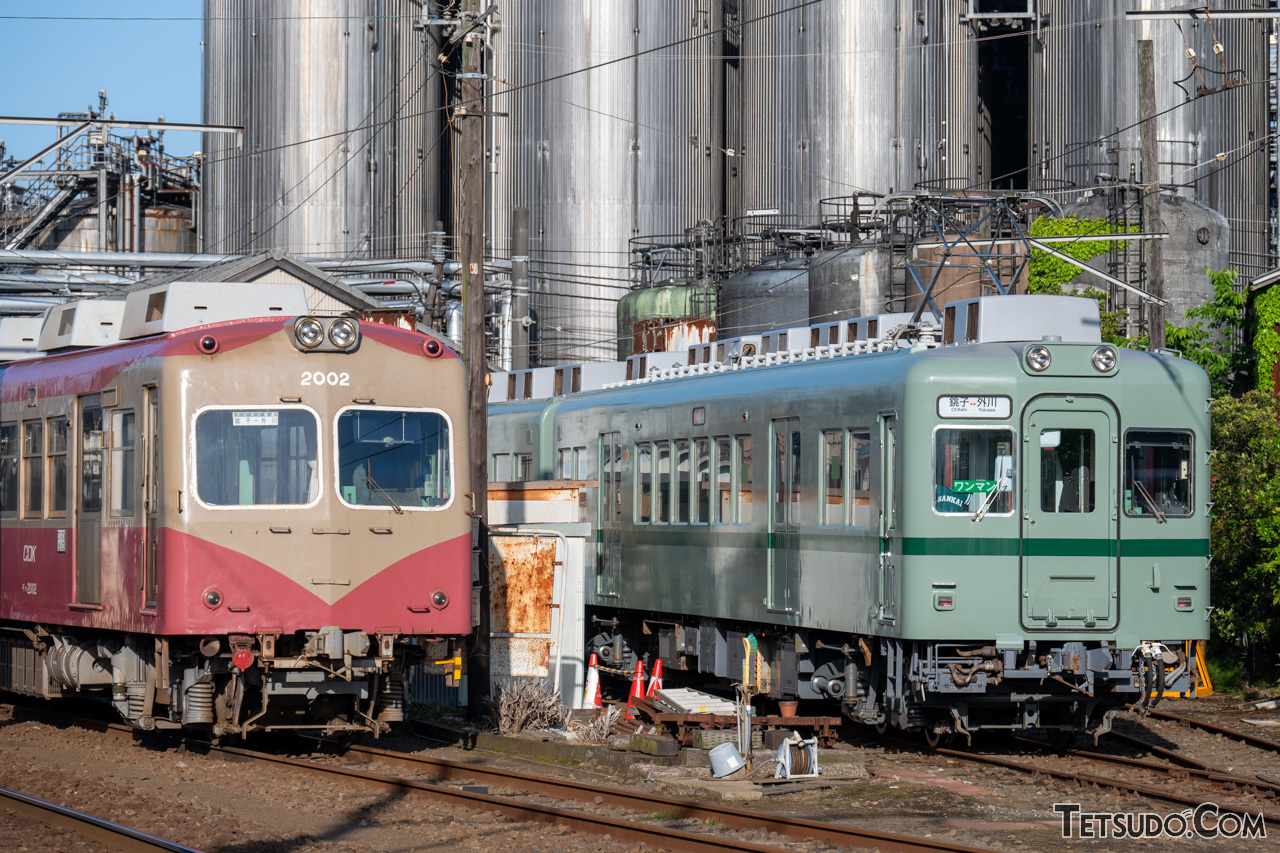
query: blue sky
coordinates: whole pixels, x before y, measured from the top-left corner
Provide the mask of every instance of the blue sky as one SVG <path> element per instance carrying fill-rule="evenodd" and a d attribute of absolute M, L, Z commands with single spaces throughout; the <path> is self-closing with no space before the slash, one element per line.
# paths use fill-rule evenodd
<path fill-rule="evenodd" d="M 60 112 L 83 111 L 90 105 L 98 106 L 97 90 L 105 88 L 110 102 L 106 110 L 121 119 L 152 120 L 163 114 L 168 121 L 198 122 L 201 118 L 201 0 L 45 0 L 0 0 L 0 115 L 55 116 Z M 0 138 L 5 140 L 9 154 L 24 157 L 56 138 L 54 129 L 0 124 Z M 183 156 L 201 148 L 199 133 L 165 133 L 165 143 L 168 153 Z M 110 20 L 130 18 L 180 18 L 186 20 Z"/>

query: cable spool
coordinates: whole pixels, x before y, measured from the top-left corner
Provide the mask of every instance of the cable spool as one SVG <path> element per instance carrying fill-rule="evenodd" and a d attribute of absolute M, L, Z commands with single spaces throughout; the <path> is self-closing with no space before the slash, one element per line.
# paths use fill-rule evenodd
<path fill-rule="evenodd" d="M 813 763 L 811 754 L 807 744 L 801 743 L 787 742 L 786 746 L 789 752 L 790 776 L 811 775 L 813 771 Z"/>
<path fill-rule="evenodd" d="M 817 738 L 803 739 L 796 734 L 780 745 L 775 762 L 777 766 L 774 777 L 784 779 L 795 778 L 816 777 L 820 771 L 817 759 Z"/>

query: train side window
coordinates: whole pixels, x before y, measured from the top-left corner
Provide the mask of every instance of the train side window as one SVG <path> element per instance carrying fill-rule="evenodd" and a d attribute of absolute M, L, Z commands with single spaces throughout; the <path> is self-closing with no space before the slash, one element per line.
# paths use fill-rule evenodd
<path fill-rule="evenodd" d="M 696 459 L 696 495 L 693 518 L 694 523 L 705 524 L 711 521 L 711 468 L 710 441 L 706 438 L 699 438 L 695 440 Z"/>
<path fill-rule="evenodd" d="M 515 469 L 514 474 L 514 480 L 522 482 L 533 481 L 533 471 L 532 454 L 521 454 L 514 454 Z"/>
<path fill-rule="evenodd" d="M 716 491 L 717 495 L 714 522 L 727 524 L 731 521 L 732 487 L 731 481 L 732 473 L 732 460 L 730 439 L 726 437 L 717 437 L 715 441 L 716 449 Z"/>
<path fill-rule="evenodd" d="M 111 413 L 111 439 L 112 443 L 110 464 L 111 494 L 111 515 L 115 517 L 133 517 L 137 487 L 137 475 L 135 463 L 136 431 L 136 418 L 133 410 L 116 410 Z"/>
<path fill-rule="evenodd" d="M 676 523 L 686 524 L 690 522 L 691 504 L 690 449 L 690 442 L 686 439 L 677 439 L 675 443 L 675 475 L 673 485 L 675 491 L 674 500 L 674 513 L 672 521 Z"/>
<path fill-rule="evenodd" d="M 1189 431 L 1171 430 L 1128 430 L 1125 434 L 1125 469 L 1123 490 L 1126 515 L 1136 517 L 1186 517 L 1193 514 L 1193 436 Z"/>
<path fill-rule="evenodd" d="M 491 480 L 494 482 L 509 482 L 512 480 L 511 473 L 511 455 L 506 453 L 493 454 L 492 461 L 492 473 Z"/>
<path fill-rule="evenodd" d="M 822 463 L 823 480 L 821 490 L 822 507 L 820 523 L 824 525 L 842 525 L 844 521 L 845 481 L 845 463 L 844 442 L 845 434 L 843 430 L 823 430 L 822 435 L 823 458 Z"/>
<path fill-rule="evenodd" d="M 561 479 L 567 480 L 572 478 L 574 469 L 573 462 L 573 448 L 561 448 L 559 451 L 559 469 L 558 474 Z"/>
<path fill-rule="evenodd" d="M 354 407 L 341 410 L 335 420 L 337 459 L 336 473 L 338 494 L 344 505 L 385 510 L 388 506 L 414 510 L 435 509 L 447 505 L 452 497 L 452 453 L 449 421 L 442 413 L 430 410 L 389 408 Z"/>
<path fill-rule="evenodd" d="M 986 507 L 985 515 L 1003 515 L 1012 513 L 1014 489 L 1013 433 L 1010 429 L 968 428 L 938 428 L 935 432 L 934 470 L 935 478 L 934 511 L 940 514 L 974 514 Z"/>
<path fill-rule="evenodd" d="M 87 406 L 82 410 L 81 427 L 82 436 L 81 455 L 81 510 L 86 513 L 96 513 L 101 511 L 103 495 L 104 431 L 103 409 L 99 406 Z"/>
<path fill-rule="evenodd" d="M 752 475 L 753 464 L 752 453 L 752 435 L 740 435 L 735 438 L 738 465 L 737 492 L 735 522 L 739 524 L 750 524 L 752 520 L 752 484 L 753 480 Z"/>
<path fill-rule="evenodd" d="M 854 527 L 870 528 L 871 514 L 871 431 L 867 428 L 850 429 L 849 477 L 850 503 L 850 525 Z"/>
<path fill-rule="evenodd" d="M 1041 464 L 1041 511 L 1048 513 L 1092 513 L 1095 507 L 1094 481 L 1095 477 L 1095 437 L 1093 429 L 1043 429 L 1040 434 Z"/>
<path fill-rule="evenodd" d="M 668 440 L 655 442 L 656 472 L 657 476 L 656 491 L 656 514 L 653 520 L 658 523 L 667 523 L 671 521 L 672 468 L 671 444 Z"/>
<path fill-rule="evenodd" d="M 15 514 L 18 509 L 19 481 L 19 439 L 17 423 L 0 424 L 0 514 L 8 515 Z"/>
<path fill-rule="evenodd" d="M 48 517 L 65 517 L 67 513 L 69 476 L 68 445 L 70 423 L 67 418 L 61 417 L 48 420 L 47 445 L 48 480 L 49 486 Z"/>
<path fill-rule="evenodd" d="M 582 480 L 586 480 L 589 478 L 590 462 L 586 447 L 579 447 L 574 449 L 575 465 L 577 473 L 577 479 Z"/>
<path fill-rule="evenodd" d="M 640 442 L 635 444 L 636 460 L 636 467 L 635 522 L 640 523 L 650 523 L 652 515 L 652 452 L 651 445 L 647 442 Z"/>
<path fill-rule="evenodd" d="M 319 424 L 315 411 L 301 407 L 206 409 L 195 417 L 195 491 L 199 500 L 209 507 L 284 506 L 309 505 L 320 497 L 320 477 L 317 439 Z"/>

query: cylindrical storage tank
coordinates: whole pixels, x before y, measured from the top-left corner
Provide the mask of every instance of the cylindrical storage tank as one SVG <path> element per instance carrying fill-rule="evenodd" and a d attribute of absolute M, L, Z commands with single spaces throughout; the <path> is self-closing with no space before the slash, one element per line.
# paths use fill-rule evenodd
<path fill-rule="evenodd" d="M 867 191 L 887 193 L 915 188 L 963 188 L 983 173 L 977 132 L 978 118 L 976 50 L 970 27 L 959 19 L 963 4 L 949 0 L 891 0 L 815 4 L 792 10 L 792 0 L 741 0 L 742 58 L 729 68 L 732 87 L 741 94 L 729 107 L 740 115 L 730 126 L 730 146 L 736 148 L 736 215 L 755 210 L 776 210 L 785 215 L 817 215 L 819 199 Z"/>
<path fill-rule="evenodd" d="M 530 209 L 531 306 L 539 319 L 537 359 L 542 364 L 615 358 L 618 340 L 630 340 L 630 330 L 616 328 L 616 302 L 629 288 L 628 240 L 641 234 L 674 234 L 701 220 L 715 220 L 723 210 L 723 114 L 717 97 L 722 39 L 720 2 L 673 0 L 660 3 L 622 3 L 615 0 L 514 0 L 501 6 L 494 35 L 494 110 L 504 117 L 495 118 L 490 148 L 493 197 L 492 245 L 495 258 L 510 257 L 510 208 L 521 205 Z M 646 50 L 682 40 L 673 48 L 645 54 Z"/>
<path fill-rule="evenodd" d="M 1229 249 L 1231 230 L 1225 216 L 1209 207 L 1181 197 L 1164 194 L 1161 205 L 1162 219 L 1169 237 L 1163 241 L 1164 287 L 1163 295 L 1168 302 L 1165 312 L 1166 320 L 1177 325 L 1187 325 L 1184 315 L 1188 309 L 1201 305 L 1213 296 L 1213 288 L 1206 271 L 1225 269 L 1230 263 Z M 1105 219 L 1112 205 L 1106 200 L 1105 192 L 1101 191 L 1065 208 L 1063 213 L 1083 219 Z M 1081 275 L 1073 283 L 1081 287 L 1090 286 L 1106 291 L 1107 283 L 1091 276 Z M 1089 265 L 1106 271 L 1108 257 L 1104 254 L 1092 260 Z M 1136 306 L 1137 297 L 1117 293 L 1118 303 Z"/>
<path fill-rule="evenodd" d="M 809 270 L 809 315 L 811 324 L 829 322 L 886 312 L 892 309 L 885 302 L 889 272 L 889 250 L 885 247 L 859 246 L 848 249 L 834 250 L 813 256 Z"/>
<path fill-rule="evenodd" d="M 797 259 L 783 263 L 744 270 L 729 277 L 721 284 L 718 326 L 720 339 L 781 329 L 809 325 L 809 262 L 805 259 Z"/>
<path fill-rule="evenodd" d="M 1160 183 L 1177 185 L 1179 195 L 1219 211 L 1230 225 L 1230 264 L 1251 277 L 1275 265 L 1268 253 L 1270 212 L 1268 161 L 1268 42 L 1271 23 L 1265 19 L 1213 20 L 1212 9 L 1241 7 L 1235 0 L 1208 0 L 1209 16 L 1198 19 L 1131 21 L 1118 14 L 1112 0 L 1040 0 L 1047 24 L 1030 43 L 1031 91 L 1030 160 L 1039 177 L 1066 179 L 1086 188 L 1103 172 L 1123 182 L 1148 183 L 1142 176 L 1137 50 L 1140 38 L 1153 41 L 1157 149 Z M 1198 87 L 1220 88 L 1230 81 L 1236 85 L 1197 95 Z M 1165 258 L 1178 249 L 1170 239 L 1165 246 Z M 1185 51 L 1194 49 L 1198 71 Z M 1220 56 L 1214 52 L 1215 39 L 1223 48 Z"/>
<path fill-rule="evenodd" d="M 662 319 L 681 320 L 714 319 L 716 315 L 716 287 L 709 282 L 677 279 L 667 281 L 653 286 L 636 288 L 621 298 L 617 304 L 618 330 L 617 359 L 623 360 L 633 353 L 634 334 L 625 334 L 633 331 L 637 323 Z"/>
<path fill-rule="evenodd" d="M 449 148 L 442 134 L 444 90 L 430 28 L 416 29 L 423 16 L 422 0 L 313 0 L 299 7 L 300 14 L 281 15 L 275 5 L 258 0 L 204 0 L 204 122 L 244 126 L 244 147 L 237 151 L 233 135 L 205 134 L 202 181 L 200 251 L 237 253 L 276 248 L 303 255 L 350 257 L 418 256 L 426 250 L 428 233 L 440 217 L 444 164 Z"/>

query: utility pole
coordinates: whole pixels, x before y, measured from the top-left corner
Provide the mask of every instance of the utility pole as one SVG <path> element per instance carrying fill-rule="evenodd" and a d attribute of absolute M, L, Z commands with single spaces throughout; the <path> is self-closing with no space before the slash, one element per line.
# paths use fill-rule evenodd
<path fill-rule="evenodd" d="M 1158 171 L 1157 130 L 1155 116 L 1157 112 L 1154 75 L 1153 42 L 1147 39 L 1138 40 L 1138 82 L 1142 181 L 1143 185 L 1143 231 L 1150 233 L 1159 233 L 1164 231 L 1160 208 L 1160 187 Z M 1164 292 L 1163 246 L 1158 239 L 1144 245 L 1146 253 L 1146 277 L 1147 293 L 1162 299 Z M 1163 305 L 1151 301 L 1146 307 L 1150 349 L 1155 350 L 1165 347 L 1165 314 Z"/>
<path fill-rule="evenodd" d="M 453 111 L 454 153 L 458 192 L 456 220 L 461 243 L 462 277 L 463 346 L 468 378 L 470 457 L 468 463 L 473 497 L 473 513 L 478 523 L 478 617 L 468 656 L 468 702 L 473 718 L 480 718 L 490 693 L 490 598 L 488 564 L 487 507 L 487 435 L 485 317 L 484 283 L 485 137 L 484 25 L 481 19 L 480 0 L 463 0 L 459 29 L 462 52 Z"/>

